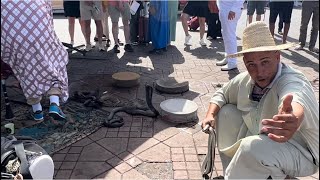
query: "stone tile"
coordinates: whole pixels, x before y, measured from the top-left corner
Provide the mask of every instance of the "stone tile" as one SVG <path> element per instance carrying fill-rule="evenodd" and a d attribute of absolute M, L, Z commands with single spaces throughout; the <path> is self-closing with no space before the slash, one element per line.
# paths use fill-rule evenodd
<path fill-rule="evenodd" d="M 114 168 L 122 174 L 130 170 L 131 169 L 133 168 L 128 164 L 126 162 L 122 162 L 122 163 L 114 167 Z"/>
<path fill-rule="evenodd" d="M 105 138 L 98 141 L 96 142 L 105 148 L 109 151 L 116 155 L 121 153 L 127 150 L 128 138 Z"/>
<path fill-rule="evenodd" d="M 178 170 L 174 171 L 174 179 L 176 179 L 183 180 L 188 179 L 188 174 L 186 170 Z"/>
<path fill-rule="evenodd" d="M 319 179 L 319 170 L 318 172 L 312 175 L 312 177 Z"/>
<path fill-rule="evenodd" d="M 93 143 L 89 145 L 84 147 L 82 153 L 80 154 L 79 161 L 105 161 L 113 157 L 114 155 L 112 154 L 107 150 L 103 148 L 99 145 L 97 143 Z"/>
<path fill-rule="evenodd" d="M 54 170 L 58 170 L 60 167 L 62 163 L 63 162 L 54 161 Z"/>
<path fill-rule="evenodd" d="M 183 148 L 184 150 L 184 154 L 195 154 L 193 155 L 197 154 L 196 151 L 196 149 L 192 147 L 193 148 Z"/>
<path fill-rule="evenodd" d="M 140 159 L 146 162 L 170 162 L 170 148 L 167 146 L 161 143 L 158 144 L 137 155 Z"/>
<path fill-rule="evenodd" d="M 153 132 L 143 132 L 141 133 L 141 137 L 145 138 L 144 137 L 150 138 L 153 137 Z"/>
<path fill-rule="evenodd" d="M 112 131 L 111 132 L 107 132 L 106 137 L 117 137 L 118 136 L 118 132 L 116 131 L 117 132 Z"/>
<path fill-rule="evenodd" d="M 222 162 L 219 162 L 215 161 L 215 167 L 217 171 L 223 171 L 223 169 Z"/>
<path fill-rule="evenodd" d="M 186 170 L 186 163 L 184 162 L 175 162 L 171 163 L 173 164 L 173 170 Z"/>
<path fill-rule="evenodd" d="M 194 147 L 194 143 L 192 137 L 192 135 L 182 132 L 180 132 L 180 133 L 176 135 L 165 141 L 163 142 L 166 144 L 171 147 Z"/>
<path fill-rule="evenodd" d="M 58 153 L 68 153 L 68 152 L 70 148 L 71 147 L 67 147 L 57 152 Z"/>
<path fill-rule="evenodd" d="M 217 176 L 224 176 L 224 175 L 223 171 L 218 171 L 220 170 L 216 171 L 217 172 Z"/>
<path fill-rule="evenodd" d="M 196 147 L 202 146 L 203 147 L 207 147 L 208 141 L 208 139 L 209 135 L 201 131 L 193 135 L 194 142 Z"/>
<path fill-rule="evenodd" d="M 130 166 L 135 167 L 142 163 L 142 162 L 139 158 L 135 157 L 133 157 L 125 161 L 130 165 Z"/>
<path fill-rule="evenodd" d="M 63 161 L 65 159 L 66 155 L 67 154 L 54 154 L 52 158 L 54 162 L 55 161 Z"/>
<path fill-rule="evenodd" d="M 198 162 L 199 161 L 197 155 L 193 154 L 185 154 L 185 160 L 191 162 L 189 161 Z"/>
<path fill-rule="evenodd" d="M 136 126 L 141 127 L 142 125 L 142 118 L 140 117 L 133 117 L 132 120 L 132 125 L 130 126 Z"/>
<path fill-rule="evenodd" d="M 100 129 L 93 133 L 94 134 L 89 135 L 89 138 L 94 141 L 96 141 L 105 137 L 108 130 L 109 129 L 105 127 L 101 127 Z"/>
<path fill-rule="evenodd" d="M 95 178 L 95 179 L 99 179 L 112 180 L 121 180 L 121 175 L 118 171 L 114 169 L 111 169 L 107 171 L 96 177 Z"/>
<path fill-rule="evenodd" d="M 172 154 L 172 158 L 171 156 L 172 161 L 185 161 L 184 156 L 183 154 Z"/>
<path fill-rule="evenodd" d="M 119 158 L 125 161 L 133 157 L 134 157 L 134 155 L 126 151 L 127 152 L 124 152 L 118 155 Z"/>
<path fill-rule="evenodd" d="M 57 171 L 57 172 L 54 179 L 69 179 L 72 172 L 72 170 L 61 170 Z"/>
<path fill-rule="evenodd" d="M 171 153 L 174 154 L 183 154 L 183 148 L 171 148 Z"/>
<path fill-rule="evenodd" d="M 77 154 L 81 153 L 81 152 L 83 148 L 84 147 L 71 147 L 68 153 L 73 154 Z"/>
<path fill-rule="evenodd" d="M 119 131 L 118 136 L 119 137 L 129 137 L 129 132 L 123 131 Z"/>
<path fill-rule="evenodd" d="M 128 151 L 135 155 L 136 155 L 142 152 L 158 143 L 159 143 L 159 141 L 153 138 L 130 138 L 129 141 L 128 147 Z"/>
<path fill-rule="evenodd" d="M 142 131 L 142 127 L 140 126 L 132 126 L 130 130 L 131 131 Z"/>
<path fill-rule="evenodd" d="M 202 179 L 202 175 L 201 171 L 198 171 L 188 170 L 189 178 L 191 180 L 201 180 Z"/>
<path fill-rule="evenodd" d="M 107 161 L 107 163 L 111 165 L 113 167 L 115 167 L 120 164 L 123 163 L 123 160 L 115 156 L 115 157 L 112 158 Z"/>
<path fill-rule="evenodd" d="M 200 166 L 199 162 L 186 162 L 187 168 L 187 170 L 200 170 Z"/>
<path fill-rule="evenodd" d="M 158 139 L 159 141 L 163 141 L 179 133 L 179 130 L 173 126 L 177 125 L 176 124 L 170 123 L 162 120 L 158 120 L 154 122 L 154 138 Z"/>
<path fill-rule="evenodd" d="M 122 179 L 123 180 L 148 180 L 150 179 L 146 176 L 140 173 L 136 170 L 135 169 L 131 169 L 131 170 L 123 174 Z"/>
<path fill-rule="evenodd" d="M 203 155 L 207 154 L 208 148 L 209 147 L 200 147 L 196 146 L 197 152 L 197 154 L 201 155 L 205 154 Z"/>
<path fill-rule="evenodd" d="M 140 137 L 141 136 L 141 132 L 139 131 L 130 131 L 130 135 L 131 139 L 133 137 Z"/>
<path fill-rule="evenodd" d="M 215 158 L 215 162 L 221 162 L 221 158 L 220 155 L 216 155 Z"/>
<path fill-rule="evenodd" d="M 65 161 L 77 161 L 79 157 L 80 154 L 67 154 L 65 158 Z"/>
<path fill-rule="evenodd" d="M 63 162 L 60 168 L 61 169 L 67 170 L 71 170 L 75 167 L 76 163 L 77 162 Z"/>
<path fill-rule="evenodd" d="M 119 132 L 124 131 L 130 131 L 130 125 L 129 127 L 123 126 L 119 128 Z"/>
<path fill-rule="evenodd" d="M 86 138 L 80 140 L 73 144 L 71 145 L 74 146 L 85 146 L 93 142 L 92 140 L 86 137 Z"/>
<path fill-rule="evenodd" d="M 108 132 L 118 132 L 120 128 L 108 128 Z"/>
<path fill-rule="evenodd" d="M 71 178 L 74 179 L 90 179 L 95 177 L 102 173 L 107 171 L 108 170 L 112 167 L 105 162 L 77 162 L 77 163 L 71 175 Z"/>

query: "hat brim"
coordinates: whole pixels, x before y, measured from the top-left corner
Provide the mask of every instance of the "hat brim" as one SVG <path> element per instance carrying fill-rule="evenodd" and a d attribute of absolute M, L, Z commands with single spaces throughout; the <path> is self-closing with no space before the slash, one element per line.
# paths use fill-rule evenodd
<path fill-rule="evenodd" d="M 264 46 L 252 48 L 244 50 L 234 54 L 227 55 L 227 57 L 232 58 L 240 57 L 244 55 L 242 54 L 248 53 L 255 52 L 272 51 L 283 50 L 293 47 L 297 45 L 296 43 L 285 43 L 287 44 L 283 44 L 274 46 Z"/>

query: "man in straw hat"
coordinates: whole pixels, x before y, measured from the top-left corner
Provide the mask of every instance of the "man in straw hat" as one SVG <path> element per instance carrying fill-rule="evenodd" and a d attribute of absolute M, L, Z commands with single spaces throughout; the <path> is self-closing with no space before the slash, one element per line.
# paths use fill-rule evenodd
<path fill-rule="evenodd" d="M 311 175 L 317 172 L 319 165 L 319 105 L 314 94 L 312 87 L 307 78 L 300 72 L 285 64 L 281 63 L 280 58 L 280 50 L 288 48 L 294 44 L 288 44 L 276 45 L 266 24 L 260 21 L 252 23 L 244 30 L 243 39 L 243 50 L 233 56 L 243 56 L 243 60 L 247 70 L 234 78 L 213 95 L 206 117 L 201 124 L 203 128 L 208 125 L 216 128 L 218 147 L 223 165 L 225 178 L 230 179 L 238 178 L 245 179 L 266 179 L 271 177 L 273 179 L 283 179 L 288 176 L 291 177 L 299 177 Z"/>

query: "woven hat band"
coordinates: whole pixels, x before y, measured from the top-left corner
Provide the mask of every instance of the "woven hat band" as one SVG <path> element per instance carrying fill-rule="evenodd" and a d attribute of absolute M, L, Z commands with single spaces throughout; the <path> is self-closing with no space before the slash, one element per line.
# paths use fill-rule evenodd
<path fill-rule="evenodd" d="M 242 50 L 244 51 L 248 49 L 260 47 L 269 46 L 274 46 L 276 45 L 274 40 L 269 30 L 268 25 L 263 22 L 259 21 L 251 24 L 244 30 L 243 35 L 243 46 Z"/>

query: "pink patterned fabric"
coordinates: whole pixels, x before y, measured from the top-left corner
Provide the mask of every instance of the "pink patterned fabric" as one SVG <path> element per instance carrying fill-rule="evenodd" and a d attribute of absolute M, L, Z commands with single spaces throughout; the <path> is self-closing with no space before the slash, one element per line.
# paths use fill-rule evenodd
<path fill-rule="evenodd" d="M 55 33 L 54 29 L 51 3 L 44 0 L 1 0 L 1 60 L 2 60 L 9 65 L 20 83 L 24 94 L 26 98 L 38 98 L 47 93 L 50 88 L 55 87 L 61 89 L 61 100 L 66 101 L 68 97 L 68 80 L 66 66 L 68 62 L 68 54 Z"/>

